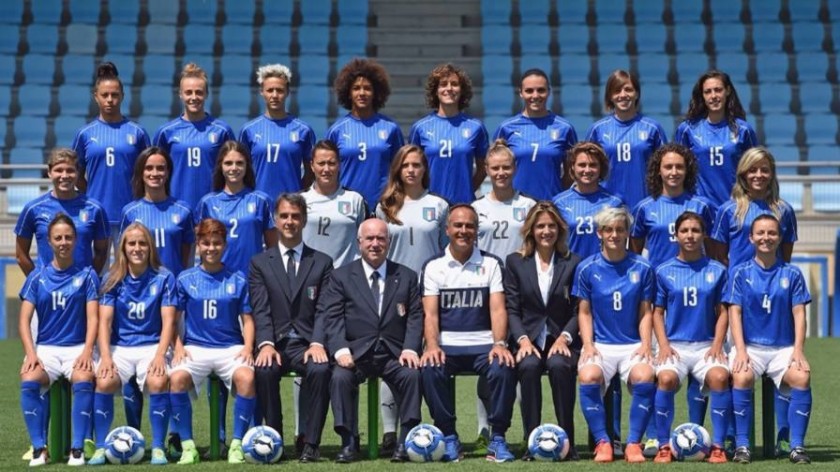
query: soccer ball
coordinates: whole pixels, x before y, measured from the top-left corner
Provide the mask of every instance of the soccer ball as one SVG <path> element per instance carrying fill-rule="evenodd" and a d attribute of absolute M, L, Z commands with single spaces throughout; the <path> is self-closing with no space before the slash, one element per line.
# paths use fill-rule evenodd
<path fill-rule="evenodd" d="M 247 462 L 255 464 L 264 464 L 277 462 L 280 458 L 283 452 L 283 439 L 277 431 L 268 426 L 255 426 L 247 431 L 242 440 L 242 446 L 244 455 Z"/>
<path fill-rule="evenodd" d="M 527 444 L 528 450 L 532 457 L 538 461 L 559 461 L 565 458 L 569 451 L 570 447 L 570 443 L 567 433 L 560 427 L 554 424 L 547 423 L 537 427 L 530 433 Z"/>
<path fill-rule="evenodd" d="M 671 451 L 676 460 L 685 461 L 701 461 L 706 458 L 710 450 L 711 444 L 711 439 L 707 430 L 698 424 L 692 423 L 685 423 L 676 427 L 671 436 L 670 443 Z"/>
<path fill-rule="evenodd" d="M 441 460 L 445 452 L 445 447 L 444 436 L 440 429 L 430 424 L 419 424 L 410 430 L 406 438 L 405 443 L 406 451 L 411 462 L 429 462 Z"/>
<path fill-rule="evenodd" d="M 134 464 L 140 461 L 144 457 L 146 444 L 143 435 L 136 429 L 129 426 L 122 426 L 114 429 L 106 436 L 105 443 L 105 455 L 108 461 L 113 464 Z"/>

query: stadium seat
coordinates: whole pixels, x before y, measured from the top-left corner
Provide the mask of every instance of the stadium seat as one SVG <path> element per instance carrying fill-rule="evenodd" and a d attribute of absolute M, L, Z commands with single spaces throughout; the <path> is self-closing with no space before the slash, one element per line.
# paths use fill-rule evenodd
<path fill-rule="evenodd" d="M 560 89 L 560 102 L 561 100 L 564 115 L 587 115 L 591 113 L 593 102 L 592 87 L 588 85 L 568 85 L 564 84 Z"/>
<path fill-rule="evenodd" d="M 10 164 L 23 165 L 42 165 L 46 163 L 43 149 L 38 149 L 31 147 L 16 146 L 10 153 Z M 16 176 L 32 178 L 37 178 L 41 176 L 40 170 L 18 169 L 13 172 L 17 175 Z"/>
<path fill-rule="evenodd" d="M 483 54 L 510 54 L 512 39 L 512 31 L 510 27 L 506 25 L 488 25 L 481 28 Z"/>
<path fill-rule="evenodd" d="M 779 183 L 779 188 L 780 198 L 788 203 L 796 213 L 803 210 L 803 194 L 804 190 L 802 182 L 790 182 L 784 181 Z"/>
<path fill-rule="evenodd" d="M 627 2 L 624 0 L 596 0 L 594 3 L 596 18 L 596 20 L 600 27 L 606 24 L 624 24 L 625 11 Z"/>
<path fill-rule="evenodd" d="M 250 104 L 254 94 L 249 86 L 245 86 L 225 85 L 220 89 L 218 98 L 221 109 L 221 116 L 224 117 L 228 115 L 244 114 L 248 114 L 250 109 Z"/>
<path fill-rule="evenodd" d="M 76 132 L 86 124 L 86 117 L 78 114 L 62 114 L 57 116 L 54 125 L 54 130 L 56 141 L 59 146 L 70 146 L 75 138 Z"/>
<path fill-rule="evenodd" d="M 745 41 L 745 28 L 740 24 L 723 24 L 713 28 L 712 31 L 716 52 L 743 52 Z"/>
<path fill-rule="evenodd" d="M 252 45 L 254 37 L 252 25 L 232 24 L 227 24 L 222 30 L 222 43 L 224 50 L 223 58 L 229 55 L 245 55 L 250 56 L 252 49 Z"/>
<path fill-rule="evenodd" d="M 329 128 L 329 124 L 328 120 L 326 116 L 319 116 L 313 115 L 301 114 L 300 118 L 312 128 L 316 136 L 320 137 L 325 136 L 327 131 Z"/>
<path fill-rule="evenodd" d="M 753 28 L 753 42 L 756 53 L 775 52 L 783 52 L 783 42 L 785 37 L 784 26 L 781 24 L 763 24 Z"/>
<path fill-rule="evenodd" d="M 736 52 L 734 53 L 721 53 L 716 56 L 716 69 L 727 73 L 732 80 L 743 83 L 747 80 L 747 76 L 749 64 L 749 60 L 747 55 L 741 52 Z"/>
<path fill-rule="evenodd" d="M 690 53 L 700 53 L 704 51 L 704 43 L 706 39 L 706 26 L 698 22 L 681 25 L 673 28 L 676 46 L 676 50 L 679 54 Z"/>
<path fill-rule="evenodd" d="M 27 27 L 27 41 L 29 48 L 29 53 L 44 54 L 55 54 L 57 49 L 58 41 L 58 29 L 55 25 L 45 24 L 33 24 Z"/>
<path fill-rule="evenodd" d="M 814 22 L 819 20 L 819 12 L 821 0 L 797 0 L 795 1 L 789 1 L 788 6 L 791 17 L 791 21 L 796 23 L 801 22 Z M 832 12 L 834 17 L 837 12 Z"/>
<path fill-rule="evenodd" d="M 80 0 L 70 0 L 68 4 L 71 17 L 72 24 L 85 24 L 96 25 L 99 23 L 100 9 L 100 1 Z"/>
<path fill-rule="evenodd" d="M 327 116 L 327 110 L 329 103 L 329 90 L 326 86 L 320 85 L 303 85 L 297 89 L 296 97 L 299 111 L 305 111 L 307 115 Z"/>
<path fill-rule="evenodd" d="M 763 23 L 775 23 L 779 22 L 781 7 L 781 0 L 753 0 L 750 4 L 751 19 L 754 24 L 754 28 L 763 27 Z M 759 23 L 759 25 L 755 25 L 755 23 Z"/>
<path fill-rule="evenodd" d="M 351 54 L 363 57 L 366 56 L 366 50 L 368 38 L 367 31 L 367 27 L 363 25 L 342 24 L 336 30 L 336 40 L 340 54 Z"/>
<path fill-rule="evenodd" d="M 482 21 L 484 25 L 507 25 L 510 23 L 511 11 L 512 10 L 511 6 L 512 2 L 493 0 L 481 0 L 481 11 Z M 339 13 L 341 10 L 341 1 L 339 4 Z M 343 3 L 351 3 L 345 0 Z"/>
<path fill-rule="evenodd" d="M 263 12 L 266 25 L 291 25 L 293 13 L 294 13 L 294 0 L 273 0 L 269 2 L 263 2 Z"/>
<path fill-rule="evenodd" d="M 483 122 L 490 136 L 493 136 L 495 132 L 499 127 L 503 121 L 510 117 L 509 113 L 504 115 L 490 114 L 485 114 Z"/>
<path fill-rule="evenodd" d="M 230 24 L 253 26 L 256 9 L 256 2 L 238 1 L 230 1 L 225 3 L 225 11 L 227 18 L 227 24 L 232 25 Z"/>
<path fill-rule="evenodd" d="M 785 82 L 786 80 L 789 62 L 787 54 L 781 52 L 777 53 L 766 52 L 761 54 L 756 55 L 756 66 L 759 82 L 763 85 L 768 82 Z"/>
<path fill-rule="evenodd" d="M 804 125 L 807 143 L 810 145 L 840 145 L 837 138 L 838 134 L 838 119 L 837 115 L 831 114 L 825 114 L 811 113 L 804 116 Z M 840 152 L 835 150 L 835 155 L 840 161 Z"/>
<path fill-rule="evenodd" d="M 22 115 L 16 118 L 14 122 L 15 143 L 16 147 L 43 148 L 45 145 L 45 140 L 47 128 L 45 119 L 43 117 L 29 116 Z"/>
<path fill-rule="evenodd" d="M 122 1 L 113 0 L 109 2 L 108 7 L 111 23 L 135 26 L 137 24 L 140 10 L 140 2 Z M 245 2 L 237 2 L 240 3 L 247 3 Z"/>
<path fill-rule="evenodd" d="M 840 185 L 839 187 L 835 181 L 830 183 L 812 183 L 812 190 L 813 210 L 820 212 L 836 212 L 840 211 Z"/>
<path fill-rule="evenodd" d="M 11 101 L 11 86 L 4 84 L 0 84 L 0 134 L 0 147 L 3 147 L 6 130 L 5 119 L 9 114 Z"/>
<path fill-rule="evenodd" d="M 679 26 L 695 24 L 700 23 L 703 6 L 703 2 L 687 1 L 677 1 L 675 2 L 671 2 L 671 8 L 674 18 L 675 24 Z"/>
<path fill-rule="evenodd" d="M 21 25 L 24 9 L 24 2 L 18 1 L 11 1 L 7 2 L 0 2 L 0 24 Z"/>
<path fill-rule="evenodd" d="M 635 39 L 639 56 L 641 57 L 650 53 L 658 54 L 664 61 L 665 45 L 667 37 L 667 32 L 665 26 L 661 24 L 649 24 L 642 27 L 636 27 Z"/>
<path fill-rule="evenodd" d="M 796 52 L 813 52 L 822 51 L 822 43 L 824 38 L 825 28 L 821 23 L 813 22 L 815 23 L 796 23 L 792 25 L 792 29 L 793 47 Z M 840 15 L 840 7 L 838 7 L 837 15 Z"/>
<path fill-rule="evenodd" d="M 15 185 L 13 192 L 7 192 L 7 213 L 10 215 L 16 215 L 21 213 L 25 205 L 42 194 L 42 191 L 39 185 L 29 184 L 25 185 Z M 33 171 L 28 171 L 31 175 L 20 175 L 24 172 L 16 171 L 13 176 L 19 177 L 40 178 L 40 173 L 36 171 L 38 175 L 34 175 Z M 33 151 L 41 152 L 41 149 L 33 149 Z"/>
<path fill-rule="evenodd" d="M 676 62 L 676 68 L 679 79 L 679 83 L 692 85 L 701 75 L 709 69 L 708 57 L 704 54 L 679 54 L 675 56 Z"/>
<path fill-rule="evenodd" d="M 514 79 L 513 76 L 513 61 L 511 55 L 486 55 L 482 57 L 482 70 L 483 84 L 503 84 L 510 85 Z"/>
<path fill-rule="evenodd" d="M 672 98 L 672 93 L 671 86 L 666 83 L 642 81 L 642 92 L 640 104 L 642 109 L 645 114 L 656 114 L 660 115 L 669 113 Z"/>
<path fill-rule="evenodd" d="M 109 54 L 134 54 L 136 50 L 137 34 L 137 30 L 134 25 L 126 24 L 120 24 L 112 23 L 105 28 L 105 41 Z"/>
<path fill-rule="evenodd" d="M 201 24 L 206 25 L 215 25 L 218 6 L 218 0 L 186 0 L 186 10 L 188 18 L 187 23 L 189 25 Z M 242 3 L 247 3 L 243 1 Z"/>
<path fill-rule="evenodd" d="M 655 113 L 655 109 L 653 113 L 648 113 L 644 106 L 643 102 L 643 113 L 653 119 L 657 121 L 663 128 L 670 141 L 673 136 L 675 128 L 675 118 L 681 121 L 682 117 L 680 116 L 676 117 L 672 115 L 668 114 L 663 114 Z"/>
<path fill-rule="evenodd" d="M 519 2 L 519 8 L 522 24 L 546 25 L 548 20 L 548 16 L 550 12 L 549 0 L 529 0 L 525 2 Z"/>
<path fill-rule="evenodd" d="M 582 23 L 578 24 L 573 23 L 569 24 L 562 24 L 557 28 L 558 40 L 561 54 L 577 54 L 588 55 L 589 28 Z M 568 2 L 571 3 L 578 3 L 576 2 Z"/>
<path fill-rule="evenodd" d="M 141 101 L 144 115 L 145 114 L 171 116 L 173 101 L 177 99 L 175 90 L 171 87 L 167 85 L 157 84 L 147 84 L 141 88 Z"/>
<path fill-rule="evenodd" d="M 785 145 L 790 146 L 795 144 L 795 136 L 797 128 L 795 117 L 791 115 L 771 114 L 764 117 L 764 141 L 767 146 Z"/>
<path fill-rule="evenodd" d="M 799 94 L 802 112 L 806 114 L 813 113 L 827 113 L 831 112 L 831 106 L 833 97 L 831 85 L 824 82 L 802 84 L 799 88 Z"/>
<path fill-rule="evenodd" d="M 624 54 L 598 54 L 598 61 L 599 81 L 597 85 L 602 91 L 607 78 L 616 69 L 630 70 L 630 66 L 629 57 Z"/>
<path fill-rule="evenodd" d="M 297 69 L 300 77 L 300 84 L 321 85 L 326 85 L 329 78 L 330 69 L 329 58 L 326 56 L 311 56 L 298 61 Z"/>
<path fill-rule="evenodd" d="M 232 128 L 237 136 L 244 125 L 246 123 L 251 119 L 249 116 L 242 114 L 226 114 L 224 117 L 224 121 Z"/>
<path fill-rule="evenodd" d="M 0 75 L 0 84 L 4 84 L 6 85 L 14 83 L 14 78 L 16 67 L 16 57 L 12 55 L 0 55 L 0 71 L 4 71 Z"/>
<path fill-rule="evenodd" d="M 528 54 L 522 56 L 520 59 L 520 66 L 519 70 L 523 72 L 530 69 L 537 68 L 545 72 L 551 78 L 553 67 L 551 55 L 543 54 Z M 510 81 L 504 83 L 510 83 Z"/>
<path fill-rule="evenodd" d="M 148 55 L 144 57 L 143 65 L 143 69 L 145 73 L 145 84 L 163 84 L 169 86 L 173 84 L 175 73 L 175 68 L 174 57 L 167 55 Z"/>
<path fill-rule="evenodd" d="M 585 25 L 588 8 L 587 2 L 579 1 L 556 0 L 556 7 L 558 14 L 560 25 Z"/>
<path fill-rule="evenodd" d="M 91 55 L 95 54 L 98 36 L 97 27 L 93 25 L 83 24 L 70 24 L 66 30 L 66 39 L 68 47 L 68 53 L 75 54 L 84 54 Z"/>
<path fill-rule="evenodd" d="M 560 73 L 561 82 L 565 84 L 589 84 L 589 76 L 591 68 L 590 59 L 589 55 L 571 54 L 563 54 L 558 57 L 558 69 Z"/>
<path fill-rule="evenodd" d="M 148 11 L 150 15 L 151 25 L 172 25 L 177 24 L 180 7 L 179 2 L 170 0 L 147 0 L 148 4 Z"/>
<path fill-rule="evenodd" d="M 63 56 L 61 69 L 64 77 L 64 84 L 83 84 L 89 87 L 94 83 L 95 67 L 93 57 L 86 55 L 68 55 Z M 127 64 L 125 69 L 118 64 L 118 70 L 123 80 L 128 79 L 128 83 L 130 84 L 132 76 Z M 130 69 L 133 71 L 133 58 Z"/>
<path fill-rule="evenodd" d="M 303 24 L 310 25 L 317 25 L 328 26 L 330 23 L 330 17 L 332 10 L 332 4 L 331 0 L 307 0 L 300 3 L 301 12 L 303 19 Z"/>
<path fill-rule="evenodd" d="M 613 24 L 606 26 L 601 26 L 596 29 L 596 37 L 599 54 L 614 54 L 618 53 L 627 54 L 628 33 L 627 28 L 622 24 Z"/>
<path fill-rule="evenodd" d="M 20 34 L 11 33 L 9 29 L 5 29 L 6 33 L 4 34 L 0 34 L 0 54 L 5 55 L 16 55 L 18 52 L 20 40 Z"/>
<path fill-rule="evenodd" d="M 94 104 L 90 86 L 78 85 L 65 85 L 59 88 L 58 95 L 58 102 L 61 115 L 73 115 L 88 116 L 92 111 L 95 112 Z"/>
<path fill-rule="evenodd" d="M 827 79 L 827 75 L 829 68 L 828 56 L 824 53 L 820 52 L 814 53 L 801 53 L 795 54 L 797 75 L 799 83 L 823 82 Z"/>
<path fill-rule="evenodd" d="M 726 23 L 740 23 L 740 13 L 742 3 L 738 1 L 726 0 L 711 0 L 710 4 L 712 16 L 712 20 L 715 24 Z"/>
<path fill-rule="evenodd" d="M 291 41 L 291 29 L 289 26 L 279 25 L 263 26 L 260 30 L 260 40 L 262 55 L 277 55 L 287 57 L 290 53 L 289 49 Z"/>
<path fill-rule="evenodd" d="M 485 115 L 489 114 L 502 115 L 511 115 L 513 102 L 513 89 L 508 85 L 484 85 L 482 92 L 482 100 Z"/>
<path fill-rule="evenodd" d="M 253 72 L 252 58 L 250 56 L 230 55 L 226 55 L 221 57 L 219 65 L 223 84 L 228 85 L 249 85 L 256 82 L 256 77 Z"/>
<path fill-rule="evenodd" d="M 367 25 L 367 19 L 369 11 L 368 1 L 364 0 L 360 1 L 356 0 L 337 0 L 337 10 L 339 18 L 339 25 Z"/>
<path fill-rule="evenodd" d="M 168 111 L 165 115 L 159 115 L 145 114 L 138 117 L 136 121 L 142 125 L 147 131 L 151 139 L 159 128 L 169 121 L 171 120 L 171 118 Z"/>
<path fill-rule="evenodd" d="M 632 8 L 635 18 L 636 25 L 643 24 L 662 24 L 664 1 L 646 1 L 638 2 L 639 1 L 633 3 Z"/>
<path fill-rule="evenodd" d="M 759 87 L 759 93 L 761 112 L 764 114 L 790 113 L 791 93 L 791 89 L 788 84 L 780 83 L 762 83 Z M 739 97 L 742 99 L 742 103 L 746 103 L 744 97 Z M 740 96 L 741 88 L 738 88 Z"/>
<path fill-rule="evenodd" d="M 646 85 L 649 83 L 668 83 L 669 61 L 664 55 L 648 54 L 638 56 L 638 76 L 641 83 Z M 645 86 L 643 95 L 647 95 Z"/>
<path fill-rule="evenodd" d="M 580 114 L 574 113 L 572 114 L 564 114 L 564 118 L 570 122 L 576 133 L 579 139 L 583 139 L 586 135 L 589 128 L 597 118 L 593 118 L 591 114 Z"/>
<path fill-rule="evenodd" d="M 145 40 L 147 47 L 147 54 L 163 54 L 170 55 L 174 54 L 177 35 L 175 25 L 156 24 L 152 24 L 146 27 L 145 36 Z"/>
<path fill-rule="evenodd" d="M 54 81 L 55 57 L 51 55 L 29 54 L 23 57 L 22 65 L 22 69 L 25 79 L 25 84 L 44 84 L 51 85 Z"/>
<path fill-rule="evenodd" d="M 549 48 L 551 41 L 551 32 L 548 24 L 532 24 L 530 25 L 524 25 L 519 28 L 519 37 L 521 48 L 521 54 L 549 54 Z"/>
<path fill-rule="evenodd" d="M 185 48 L 184 56 L 192 60 L 191 57 L 197 55 L 209 56 L 214 54 L 215 30 L 214 26 L 203 24 L 187 24 L 183 30 L 183 37 Z"/>
<path fill-rule="evenodd" d="M 30 2 L 31 10 L 33 17 L 33 24 L 44 25 L 56 25 L 60 22 L 62 11 L 62 0 L 40 0 L 36 1 Z"/>
<path fill-rule="evenodd" d="M 807 161 L 813 163 L 835 162 L 840 161 L 840 152 L 836 146 L 830 145 L 820 145 L 817 144 L 808 146 L 808 154 Z M 812 175 L 837 175 L 840 170 L 838 167 L 831 165 L 826 165 L 818 167 L 814 166 L 809 166 L 809 173 Z"/>

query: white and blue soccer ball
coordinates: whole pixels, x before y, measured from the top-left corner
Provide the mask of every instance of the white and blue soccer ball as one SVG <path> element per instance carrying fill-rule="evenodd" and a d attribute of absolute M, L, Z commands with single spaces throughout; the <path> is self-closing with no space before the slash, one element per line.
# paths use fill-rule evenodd
<path fill-rule="evenodd" d="M 405 446 L 410 461 L 415 462 L 431 462 L 441 460 L 445 452 L 445 447 L 444 436 L 441 430 L 433 425 L 427 424 L 419 424 L 410 430 L 406 437 Z"/>
<path fill-rule="evenodd" d="M 146 443 L 143 435 L 135 428 L 128 426 L 122 426 L 114 429 L 106 436 L 105 443 L 105 455 L 108 461 L 113 464 L 135 464 L 144 458 Z"/>
<path fill-rule="evenodd" d="M 711 446 L 711 439 L 707 430 L 703 427 L 697 424 L 688 422 L 680 425 L 675 428 L 670 439 L 670 446 L 672 454 L 677 461 L 701 461 L 705 459 L 709 453 Z"/>
<path fill-rule="evenodd" d="M 242 447 L 245 458 L 247 462 L 255 464 L 265 464 L 277 462 L 280 458 L 283 452 L 283 440 L 280 434 L 274 429 L 268 426 L 261 425 L 253 427 L 247 431 L 242 440 Z"/>
<path fill-rule="evenodd" d="M 564 429 L 554 424 L 547 423 L 537 427 L 530 433 L 527 444 L 528 450 L 532 457 L 537 461 L 559 461 L 564 459 L 568 454 L 570 447 L 570 442 L 567 434 Z"/>

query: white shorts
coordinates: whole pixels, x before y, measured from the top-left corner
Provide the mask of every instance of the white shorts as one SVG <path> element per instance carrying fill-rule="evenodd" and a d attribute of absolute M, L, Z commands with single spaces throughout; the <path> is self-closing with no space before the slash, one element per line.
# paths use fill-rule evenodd
<path fill-rule="evenodd" d="M 705 380 L 707 374 L 710 369 L 714 367 L 720 367 L 729 372 L 729 366 L 716 360 L 705 359 L 705 356 L 711 346 L 711 342 L 673 342 L 670 347 L 679 354 L 679 359 L 670 359 L 663 363 L 657 365 L 656 370 L 657 375 L 664 370 L 670 370 L 676 372 L 681 385 L 689 373 L 700 383 L 703 393 L 706 393 Z"/>
<path fill-rule="evenodd" d="M 84 343 L 72 346 L 36 345 L 36 353 L 42 364 L 51 384 L 63 376 L 68 380 L 72 380 L 73 367 L 76 361 L 84 349 Z M 98 360 L 96 350 L 94 350 L 94 363 Z"/>
<path fill-rule="evenodd" d="M 605 344 L 596 342 L 595 347 L 601 355 L 578 365 L 579 369 L 586 365 L 595 365 L 599 367 L 603 374 L 604 380 L 602 387 L 602 392 L 616 373 L 620 375 L 621 380 L 626 384 L 628 380 L 630 372 L 635 365 L 642 364 L 648 364 L 648 362 L 637 356 L 632 353 L 640 347 L 641 343 L 615 345 L 611 344 Z"/>
<path fill-rule="evenodd" d="M 143 391 L 148 369 L 158 349 L 158 344 L 149 344 L 151 345 L 133 346 L 111 346 L 111 352 L 113 361 L 121 381 L 123 385 L 129 382 L 131 378 L 136 375 L 137 379 L 137 383 L 141 391 Z M 168 362 L 166 363 L 167 375 L 169 370 Z"/>
<path fill-rule="evenodd" d="M 791 358 L 793 353 L 793 346 L 784 347 L 752 345 L 746 345 L 747 353 L 749 357 L 753 372 L 756 378 L 766 375 L 771 379 L 782 394 L 788 394 L 790 390 L 788 386 L 783 386 L 782 380 L 789 367 Z M 736 351 L 734 346 L 729 354 L 730 364 L 734 362 Z"/>
<path fill-rule="evenodd" d="M 170 372 L 185 371 L 191 375 L 196 395 L 200 393 L 202 385 L 210 374 L 215 373 L 225 384 L 230 391 L 232 384 L 232 378 L 235 371 L 240 368 L 246 368 L 253 370 L 253 366 L 248 366 L 242 359 L 238 357 L 244 346 L 236 345 L 224 348 L 211 348 L 193 345 L 185 347 L 191 357 L 178 365 L 172 366 Z"/>

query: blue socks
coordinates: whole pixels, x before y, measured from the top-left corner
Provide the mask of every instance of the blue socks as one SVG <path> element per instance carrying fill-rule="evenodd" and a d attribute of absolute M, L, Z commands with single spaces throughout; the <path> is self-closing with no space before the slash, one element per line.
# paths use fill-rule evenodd
<path fill-rule="evenodd" d="M 711 413 L 711 422 L 713 430 L 712 435 L 712 444 L 719 447 L 723 448 L 725 444 L 725 439 L 729 429 L 732 412 L 732 394 L 731 390 L 727 389 L 722 391 L 711 391 L 710 395 Z"/>
<path fill-rule="evenodd" d="M 667 444 L 669 440 L 674 417 L 675 397 L 675 392 L 657 389 L 655 395 L 655 413 L 656 437 L 659 442 L 660 446 Z"/>
<path fill-rule="evenodd" d="M 41 384 L 33 381 L 26 381 L 21 383 L 21 389 L 20 402 L 24 420 L 29 434 L 32 446 L 36 449 L 45 447 L 46 443 L 45 433 L 46 433 L 44 417 L 46 412 L 45 412 L 41 394 L 40 395 Z"/>
<path fill-rule="evenodd" d="M 181 392 L 179 393 L 170 393 L 171 413 L 171 417 L 175 427 L 174 432 L 178 434 L 182 441 L 190 440 L 193 438 L 192 433 L 192 408 L 188 392 Z"/>
<path fill-rule="evenodd" d="M 170 420 L 170 393 L 156 393 L 150 395 L 150 405 L 149 412 L 152 435 L 152 448 L 157 448 L 164 449 L 168 423 Z"/>
<path fill-rule="evenodd" d="M 754 408 L 752 399 L 753 393 L 753 389 L 740 389 L 732 387 L 733 411 L 736 442 L 736 447 L 749 447 L 749 433 L 753 422 Z"/>
<path fill-rule="evenodd" d="M 687 396 L 687 403 L 689 415 L 689 421 L 703 426 L 706 413 L 708 398 L 702 394 L 702 384 L 695 379 L 692 375 L 688 375 Z"/>
<path fill-rule="evenodd" d="M 596 443 L 604 441 L 610 442 L 606 427 L 606 417 L 600 385 L 596 384 L 583 384 L 579 385 L 580 403 L 581 409 Z"/>
<path fill-rule="evenodd" d="M 72 385 L 73 392 L 72 419 L 72 437 L 71 448 L 76 449 L 82 449 L 84 445 L 84 441 L 90 430 L 92 425 L 92 417 L 94 390 L 93 382 L 78 382 Z"/>
<path fill-rule="evenodd" d="M 242 439 L 250 426 L 253 416 L 256 402 L 255 397 L 244 397 L 238 394 L 235 396 L 234 407 L 233 439 Z"/>
<path fill-rule="evenodd" d="M 774 408 L 776 416 L 776 422 L 778 434 L 779 437 L 789 440 L 790 432 L 789 434 L 790 425 L 788 419 L 789 410 L 791 398 L 780 393 L 778 388 L 774 387 Z"/>
<path fill-rule="evenodd" d="M 640 443 L 642 434 L 648 423 L 650 416 L 653 412 L 655 392 L 655 384 L 651 382 L 636 383 L 632 387 L 632 395 L 628 437 L 627 438 L 627 443 Z"/>
<path fill-rule="evenodd" d="M 94 426 L 96 449 L 105 448 L 105 440 L 110 430 L 113 421 L 114 413 L 114 394 L 96 392 L 94 395 L 94 418 L 93 422 Z"/>
<path fill-rule="evenodd" d="M 127 425 L 139 430 L 141 429 L 143 404 L 144 397 L 142 392 L 136 382 L 136 378 L 132 378 L 122 386 L 122 393 L 124 401 L 124 407 Z"/>
<path fill-rule="evenodd" d="M 812 404 L 812 393 L 810 387 L 803 390 L 791 388 L 788 418 L 790 429 L 790 444 L 791 448 L 804 447 L 804 439 L 808 428 Z"/>

